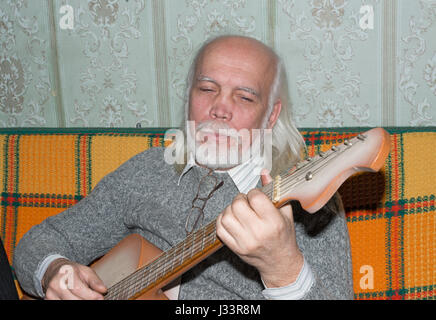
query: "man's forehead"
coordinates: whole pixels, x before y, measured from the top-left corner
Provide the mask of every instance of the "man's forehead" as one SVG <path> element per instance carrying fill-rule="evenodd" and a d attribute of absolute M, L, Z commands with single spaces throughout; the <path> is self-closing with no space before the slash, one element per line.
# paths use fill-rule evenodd
<path fill-rule="evenodd" d="M 273 50 L 262 42 L 252 38 L 241 36 L 225 36 L 216 39 L 207 44 L 203 49 L 204 53 L 208 51 L 213 51 L 217 50 L 221 48 L 226 51 L 234 51 L 241 50 L 250 52 L 261 53 L 270 56 L 274 56 Z"/>
<path fill-rule="evenodd" d="M 268 78 L 268 75 L 274 74 L 274 66 L 276 62 L 276 57 L 270 49 L 256 40 L 254 43 L 251 39 L 240 42 L 235 42 L 235 39 L 231 38 L 227 41 L 224 40 L 209 44 L 203 51 L 199 58 L 195 67 L 196 71 L 195 73 L 197 77 L 201 74 L 209 76 L 208 72 L 211 68 L 224 66 L 243 71 L 255 71 L 260 74 L 261 83 Z"/>
<path fill-rule="evenodd" d="M 276 55 L 273 50 L 258 40 L 241 36 L 230 36 L 219 38 L 207 44 L 200 53 L 200 58 L 198 62 L 211 57 L 216 58 L 230 56 L 234 57 L 236 59 L 249 60 L 254 62 L 257 61 L 262 63 L 263 65 L 267 62 L 271 63 L 276 60 Z"/>

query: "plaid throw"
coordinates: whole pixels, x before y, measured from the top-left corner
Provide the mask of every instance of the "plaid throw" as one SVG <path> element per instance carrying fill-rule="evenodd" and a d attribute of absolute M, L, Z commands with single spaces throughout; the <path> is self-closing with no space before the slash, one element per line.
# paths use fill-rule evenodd
<path fill-rule="evenodd" d="M 387 128 L 391 135 L 391 152 L 382 170 L 377 173 L 359 173 L 348 179 L 339 190 L 344 202 L 351 242 L 355 299 L 435 299 L 436 285 L 436 223 L 435 218 L 436 144 L 436 128 Z M 154 146 L 163 146 L 165 128 L 150 129 L 36 129 L 0 130 L 0 173 L 1 197 L 0 234 L 10 262 L 12 262 L 15 247 L 23 235 L 33 226 L 73 205 L 88 194 L 100 179 L 137 153 Z M 336 128 L 329 130 L 301 129 L 307 145 L 307 153 L 311 156 L 321 151 L 325 151 L 368 128 Z"/>

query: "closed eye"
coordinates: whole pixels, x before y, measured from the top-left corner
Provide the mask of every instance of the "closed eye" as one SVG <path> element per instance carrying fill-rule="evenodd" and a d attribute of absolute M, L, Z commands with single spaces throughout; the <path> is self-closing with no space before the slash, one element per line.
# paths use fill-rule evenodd
<path fill-rule="evenodd" d="M 238 88 L 240 98 L 245 102 L 252 103 L 256 102 L 258 101 L 260 97 L 259 93 L 255 90 L 251 88 L 245 87 L 242 87 Z"/>
<path fill-rule="evenodd" d="M 242 101 L 243 100 L 251 103 L 255 101 L 254 100 L 250 98 L 243 96 L 241 96 Z"/>
<path fill-rule="evenodd" d="M 213 89 L 209 88 L 200 88 L 200 91 L 206 92 L 210 92 L 215 91 Z"/>

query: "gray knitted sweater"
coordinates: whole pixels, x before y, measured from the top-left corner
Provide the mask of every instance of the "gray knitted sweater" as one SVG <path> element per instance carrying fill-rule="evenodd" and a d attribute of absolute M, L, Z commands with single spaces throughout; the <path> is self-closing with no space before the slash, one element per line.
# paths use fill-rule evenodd
<path fill-rule="evenodd" d="M 164 148 L 152 148 L 135 156 L 100 181 L 89 195 L 72 207 L 32 228 L 21 240 L 16 248 L 14 262 L 16 275 L 23 289 L 35 296 L 35 274 L 40 264 L 48 255 L 59 254 L 79 263 L 86 265 L 103 255 L 127 235 L 134 233 L 138 233 L 162 250 L 167 250 L 186 237 L 185 222 L 197 190 L 200 179 L 209 171 L 199 167 L 193 167 L 182 178 L 178 185 L 179 175 L 173 167 L 164 162 Z M 305 232 L 302 225 L 296 223 L 297 242 L 315 277 L 315 281 L 304 299 L 353 299 L 351 260 L 349 238 L 344 213 L 337 215 L 321 233 L 314 237 L 309 237 Z M 225 246 L 182 276 L 179 299 L 264 299 L 262 292 L 264 288 L 257 270 L 245 263 Z M 204 223 L 211 221 L 230 204 L 233 198 L 239 193 L 229 174 L 220 174 L 219 177 L 224 183 L 207 203 L 204 212 Z"/>

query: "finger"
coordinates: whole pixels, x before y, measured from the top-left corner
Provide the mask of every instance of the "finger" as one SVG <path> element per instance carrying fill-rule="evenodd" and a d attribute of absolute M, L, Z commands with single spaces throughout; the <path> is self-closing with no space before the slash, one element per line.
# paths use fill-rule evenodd
<path fill-rule="evenodd" d="M 257 212 L 251 205 L 249 201 L 248 194 L 243 197 L 235 199 L 240 201 L 234 201 L 231 206 L 231 214 L 239 223 L 239 225 L 231 225 L 226 229 L 237 239 L 243 239 L 243 235 L 250 235 L 252 236 L 258 233 L 262 228 L 265 221 L 262 217 L 261 213 Z M 259 194 L 267 199 L 266 201 L 270 201 L 263 193 L 258 190 L 257 191 Z M 224 220 L 226 217 L 224 215 Z M 223 223 L 227 226 L 225 222 Z"/>
<path fill-rule="evenodd" d="M 107 292 L 107 288 L 104 283 L 95 272 L 94 270 L 88 267 L 86 267 L 85 273 L 87 277 L 87 281 L 89 285 L 90 288 L 102 294 L 106 293 Z"/>
<path fill-rule="evenodd" d="M 46 298 L 49 300 L 78 300 L 81 299 L 70 291 L 73 287 L 78 277 L 76 272 L 74 268 L 70 265 L 65 265 L 60 268 L 59 272 L 50 282 L 46 292 Z"/>
<path fill-rule="evenodd" d="M 220 218 L 220 222 L 223 227 L 236 239 L 242 231 L 244 226 L 239 219 L 238 215 L 238 211 L 246 209 L 247 207 L 245 198 L 240 198 L 233 201 L 231 205 L 230 205 L 221 213 Z"/>
<path fill-rule="evenodd" d="M 59 292 L 58 290 L 58 294 L 61 300 L 83 300 L 82 298 L 72 292 L 70 289 L 66 288 L 61 288 Z"/>
<path fill-rule="evenodd" d="M 61 290 L 64 297 L 68 299 L 76 300 L 76 296 L 79 299 L 97 299 L 96 295 L 92 291 L 84 280 L 81 274 L 82 266 L 63 265 L 59 270 L 58 275 L 58 285 Z"/>
<path fill-rule="evenodd" d="M 243 193 L 240 193 L 236 196 L 235 196 L 234 200 L 243 200 L 241 201 L 247 200 L 247 195 Z"/>
<path fill-rule="evenodd" d="M 248 204 L 259 218 L 262 219 L 266 219 L 270 217 L 271 215 L 270 213 L 277 210 L 273 203 L 271 201 L 264 193 L 257 189 L 252 189 L 247 195 Z"/>
<path fill-rule="evenodd" d="M 238 244 L 237 241 L 227 229 L 223 226 L 222 221 L 223 214 L 220 214 L 217 219 L 216 229 L 217 235 L 220 239 L 227 247 L 234 252 L 238 248 Z"/>
<path fill-rule="evenodd" d="M 273 180 L 269 173 L 270 172 L 266 169 L 262 169 L 261 174 L 261 181 L 263 186 L 264 186 L 272 182 Z"/>
<path fill-rule="evenodd" d="M 47 300 L 60 300 L 60 298 L 58 294 L 53 290 L 50 288 L 48 288 L 45 295 L 44 299 Z"/>
<path fill-rule="evenodd" d="M 248 198 L 246 194 L 238 194 L 234 199 L 228 209 L 223 212 L 224 216 L 224 221 L 227 221 L 227 219 L 235 219 L 239 223 L 242 228 L 246 225 L 247 221 L 247 217 L 252 218 L 256 216 L 256 214 L 249 205 Z"/>
<path fill-rule="evenodd" d="M 230 211 L 228 215 L 239 222 L 239 227 L 244 230 L 253 230 L 253 226 L 257 226 L 262 222 L 260 218 L 262 218 L 258 214 L 253 208 L 249 202 L 248 196 L 244 194 L 243 197 L 236 197 L 230 206 Z M 239 233 L 239 230 L 228 230 L 233 231 L 235 235 Z M 227 212 L 223 212 L 225 213 L 224 219 L 227 218 Z"/>
<path fill-rule="evenodd" d="M 103 297 L 99 292 L 95 291 L 89 287 L 87 283 L 81 282 L 80 283 L 76 285 L 72 290 L 71 288 L 71 293 L 80 298 L 80 299 L 89 300 L 99 300 L 103 299 Z"/>
<path fill-rule="evenodd" d="M 290 203 L 288 203 L 280 208 L 279 210 L 282 215 L 288 219 L 293 222 L 293 214 L 292 207 Z"/>
<path fill-rule="evenodd" d="M 106 293 L 107 292 L 107 288 L 104 284 L 99 278 L 98 280 L 94 280 L 90 281 L 90 288 L 102 294 Z"/>
<path fill-rule="evenodd" d="M 81 296 L 87 299 L 93 299 L 91 300 L 100 299 L 104 299 L 102 294 L 107 292 L 107 289 L 102 280 L 98 276 L 95 271 L 90 268 L 85 266 L 81 266 L 80 274 L 83 282 L 79 283 L 80 289 L 82 291 Z"/>

